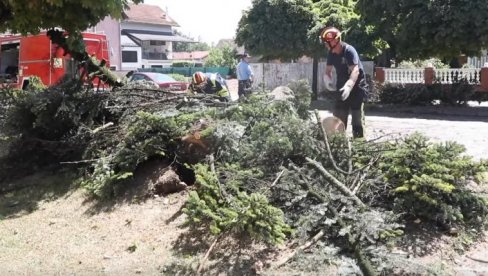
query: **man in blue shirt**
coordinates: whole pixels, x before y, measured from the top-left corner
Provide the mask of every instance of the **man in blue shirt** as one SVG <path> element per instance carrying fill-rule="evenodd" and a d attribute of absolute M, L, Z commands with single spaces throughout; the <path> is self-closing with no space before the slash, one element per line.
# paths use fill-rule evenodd
<path fill-rule="evenodd" d="M 243 53 L 245 54 L 241 55 L 241 60 L 238 64 L 236 68 L 236 72 L 238 80 L 238 94 L 239 98 L 250 92 L 251 90 L 253 78 L 253 72 L 251 67 L 249 64 L 249 57 L 250 57 L 247 53 Z"/>
<path fill-rule="evenodd" d="M 353 46 L 341 41 L 341 33 L 336 27 L 327 27 L 320 31 L 320 40 L 324 43 L 328 50 L 326 73 L 325 79 L 332 79 L 332 70 L 334 67 L 337 75 L 336 87 L 339 88 L 340 98 L 336 103 L 334 109 L 333 114 L 343 122 L 346 127 L 348 119 L 349 111 L 351 111 L 352 123 L 351 121 L 353 138 L 360 138 L 364 137 L 364 101 L 366 100 L 368 92 L 368 86 L 365 77 L 363 66 L 360 60 L 357 52 Z"/>

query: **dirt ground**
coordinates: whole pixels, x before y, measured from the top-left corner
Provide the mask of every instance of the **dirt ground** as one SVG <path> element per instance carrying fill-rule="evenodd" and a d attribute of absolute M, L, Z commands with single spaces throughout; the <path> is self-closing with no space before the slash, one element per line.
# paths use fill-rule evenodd
<path fill-rule="evenodd" d="M 73 189 L 65 186 L 70 177 L 61 175 L 54 176 L 46 173 L 21 180 L 38 185 L 37 189 L 27 189 L 0 195 L 0 275 L 166 275 L 185 274 L 185 265 L 195 267 L 210 243 L 197 236 L 190 236 L 183 224 L 185 217 L 180 211 L 188 192 L 182 192 L 164 197 L 123 199 L 101 205 L 86 198 L 81 189 Z M 440 117 L 423 115 L 416 116 L 401 114 L 390 115 L 370 113 L 366 118 L 368 138 L 389 135 L 408 134 L 418 130 L 437 141 L 455 140 L 467 146 L 468 153 L 476 158 L 486 158 L 488 154 L 488 122 L 486 118 Z M 418 261 L 428 266 L 433 263 L 451 265 L 454 275 L 488 275 L 488 242 L 480 241 L 463 254 L 459 255 L 450 248 L 442 248 Z M 221 245 L 220 257 L 230 261 L 235 265 L 223 267 L 209 261 L 210 274 L 231 275 L 252 274 L 252 257 L 245 251 L 236 251 Z M 36 183 L 39 178 L 49 179 L 44 183 Z M 328 115 L 327 111 L 323 111 L 323 116 Z M 231 89 L 235 92 L 235 82 Z"/>

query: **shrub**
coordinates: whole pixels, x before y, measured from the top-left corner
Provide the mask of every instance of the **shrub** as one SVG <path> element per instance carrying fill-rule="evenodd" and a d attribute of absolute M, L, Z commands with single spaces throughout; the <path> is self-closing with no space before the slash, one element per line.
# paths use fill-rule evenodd
<path fill-rule="evenodd" d="M 181 61 L 183 62 L 174 62 L 172 63 L 172 67 L 194 67 L 194 63 L 186 61 Z"/>
<path fill-rule="evenodd" d="M 209 228 L 210 232 L 215 235 L 232 232 L 239 234 L 246 233 L 252 238 L 265 241 L 274 244 L 282 243 L 285 239 L 287 234 L 291 233 L 291 229 L 284 221 L 284 213 L 279 209 L 270 205 L 266 197 L 259 193 L 255 193 L 247 194 L 246 192 L 240 191 L 238 187 L 229 185 L 221 186 L 218 177 L 205 165 L 196 165 L 197 184 L 200 187 L 195 191 L 190 192 L 188 200 L 183 210 L 188 216 L 188 223 L 193 227 L 205 226 Z"/>
<path fill-rule="evenodd" d="M 400 62 L 397 66 L 397 68 L 404 68 L 408 69 L 419 68 L 425 68 L 431 65 L 435 68 L 449 68 L 449 65 L 444 63 L 440 60 L 436 58 L 430 58 L 432 59 L 422 60 L 409 60 Z"/>
<path fill-rule="evenodd" d="M 390 198 L 393 207 L 398 212 L 417 217 L 421 217 L 447 225 L 469 223 L 473 222 L 478 223 L 485 220 L 488 213 L 488 201 L 473 193 L 467 187 L 467 182 L 473 179 L 482 172 L 487 170 L 486 164 L 474 162 L 470 157 L 461 155 L 465 152 L 465 147 L 454 142 L 436 144 L 429 142 L 427 138 L 417 133 L 401 140 L 391 151 L 386 153 L 379 169 L 384 173 L 385 180 L 388 184 L 390 196 L 384 198 Z"/>
<path fill-rule="evenodd" d="M 435 98 L 432 91 L 422 84 L 385 84 L 381 89 L 378 96 L 381 103 L 394 104 L 422 105 L 432 105 Z"/>
<path fill-rule="evenodd" d="M 474 86 L 468 83 L 465 79 L 461 79 L 459 82 L 451 84 L 434 83 L 433 85 L 427 86 L 423 84 L 388 84 L 375 86 L 377 87 L 376 93 L 381 103 L 390 104 L 424 105 L 433 105 L 437 100 L 444 104 L 455 105 L 465 105 L 469 101 L 485 101 L 488 97 L 474 91 Z"/>

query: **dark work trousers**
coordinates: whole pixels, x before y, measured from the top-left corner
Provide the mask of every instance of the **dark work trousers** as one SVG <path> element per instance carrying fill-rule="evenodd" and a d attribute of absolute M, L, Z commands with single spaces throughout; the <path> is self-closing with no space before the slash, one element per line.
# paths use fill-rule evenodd
<path fill-rule="evenodd" d="M 364 137 L 365 120 L 364 119 L 364 94 L 357 85 L 351 92 L 350 96 L 344 101 L 340 100 L 340 95 L 335 104 L 333 115 L 340 119 L 344 124 L 347 129 L 349 111 L 351 111 L 352 123 L 351 121 L 353 137 L 356 138 L 360 138 Z"/>
<path fill-rule="evenodd" d="M 239 80 L 238 83 L 238 96 L 240 97 L 250 93 L 252 85 L 252 82 L 249 80 Z"/>

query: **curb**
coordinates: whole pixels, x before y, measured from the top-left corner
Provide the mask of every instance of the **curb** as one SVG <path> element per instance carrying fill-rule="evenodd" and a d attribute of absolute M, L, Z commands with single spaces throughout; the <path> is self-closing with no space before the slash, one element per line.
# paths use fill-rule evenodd
<path fill-rule="evenodd" d="M 365 112 L 382 113 L 388 114 L 389 113 L 404 114 L 427 115 L 457 116 L 474 117 L 484 118 L 488 120 L 488 106 L 447 106 L 443 105 L 427 106 L 419 106 L 397 105 L 386 104 L 366 103 L 364 107 Z M 333 101 L 327 100 L 317 100 L 311 102 L 310 109 L 327 110 L 332 110 L 334 105 Z"/>
<path fill-rule="evenodd" d="M 413 114 L 432 115 L 455 116 L 479 117 L 483 117 L 488 119 L 488 107 L 482 106 L 465 106 L 461 107 L 451 106 L 413 106 L 391 105 L 369 104 L 365 104 L 365 111 L 375 112 L 382 113 L 406 113 Z"/>

